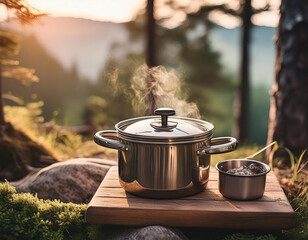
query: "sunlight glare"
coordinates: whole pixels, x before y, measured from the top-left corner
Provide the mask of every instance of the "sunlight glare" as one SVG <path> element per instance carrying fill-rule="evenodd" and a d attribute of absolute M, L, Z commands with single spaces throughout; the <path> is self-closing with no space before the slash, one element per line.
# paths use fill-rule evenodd
<path fill-rule="evenodd" d="M 139 9 L 144 7 L 145 0 L 79 0 L 39 0 L 28 0 L 28 3 L 40 10 L 49 14 L 53 16 L 64 16 L 79 17 L 102 21 L 125 22 L 131 20 Z"/>
<path fill-rule="evenodd" d="M 51 16 L 73 17 L 90 19 L 99 21 L 122 22 L 132 21 L 140 9 L 145 8 L 146 0 L 62 0 L 28 0 L 27 2 L 34 7 Z M 279 7 L 282 0 L 252 0 L 252 6 L 255 8 L 265 7 L 266 3 L 270 3 L 271 7 L 270 11 L 264 12 L 253 16 L 252 19 L 253 24 L 266 26 L 277 27 L 279 20 Z M 155 0 L 156 9 L 155 14 L 156 19 L 167 18 L 163 23 L 164 27 L 172 28 L 178 26 L 184 21 L 186 16 L 184 11 L 177 11 L 175 12 L 169 7 L 164 4 L 164 0 Z M 200 5 L 205 4 L 211 5 L 215 4 L 226 4 L 233 9 L 237 9 L 239 6 L 239 1 L 229 0 L 202 0 L 198 1 L 182 0 L 177 0 L 177 3 L 181 6 L 185 6 L 189 12 L 193 12 L 197 11 Z M 216 11 L 209 14 L 209 19 L 217 24 L 227 28 L 234 28 L 240 26 L 241 22 L 241 19 Z M 0 21 L 3 21 L 7 16 L 7 11 L 4 9 L 0 9 Z"/>
<path fill-rule="evenodd" d="M 229 15 L 224 14 L 219 11 L 212 11 L 209 15 L 209 19 L 219 25 L 223 26 L 223 27 L 231 29 L 239 26 L 240 24 L 241 26 L 241 21 L 239 18 Z"/>

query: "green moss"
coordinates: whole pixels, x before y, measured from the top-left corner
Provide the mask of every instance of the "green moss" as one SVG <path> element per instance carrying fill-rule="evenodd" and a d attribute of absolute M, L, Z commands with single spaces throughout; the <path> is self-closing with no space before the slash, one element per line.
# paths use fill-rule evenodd
<path fill-rule="evenodd" d="M 297 222 L 295 227 L 291 229 L 287 230 L 283 230 L 282 232 L 284 239 L 289 239 L 304 240 L 308 239 L 308 200 L 303 197 L 299 197 L 294 199 L 291 201 L 291 204 L 296 213 L 297 217 Z"/>
<path fill-rule="evenodd" d="M 254 240 L 275 240 L 278 238 L 270 234 L 257 236 L 257 235 L 249 233 L 233 233 L 235 234 L 230 234 L 225 237 L 224 240 L 245 240 L 249 239 Z"/>
<path fill-rule="evenodd" d="M 59 201 L 42 200 L 28 193 L 16 193 L 15 189 L 6 182 L 5 183 L 0 184 L 0 239 L 60 239 L 97 239 L 99 232 L 99 226 L 89 225 L 85 220 L 86 204 L 63 203 Z"/>

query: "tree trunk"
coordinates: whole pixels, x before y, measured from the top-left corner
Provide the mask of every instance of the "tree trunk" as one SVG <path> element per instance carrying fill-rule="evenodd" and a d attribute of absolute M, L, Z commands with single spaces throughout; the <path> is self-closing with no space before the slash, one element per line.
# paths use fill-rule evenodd
<path fill-rule="evenodd" d="M 154 7 L 154 0 L 147 0 L 147 13 L 146 38 L 146 62 L 149 68 L 156 66 L 157 66 L 156 57 L 156 39 L 155 28 Z"/>
<path fill-rule="evenodd" d="M 153 93 L 153 89 L 155 86 L 155 80 L 153 76 L 153 72 L 156 70 L 153 67 L 157 66 L 156 57 L 156 36 L 155 32 L 156 28 L 155 26 L 154 9 L 154 0 L 147 0 L 147 16 L 146 37 L 146 62 L 149 68 L 148 70 L 147 77 L 145 80 L 147 82 L 147 86 L 148 90 L 146 98 L 147 98 L 145 114 L 148 115 L 153 115 L 156 107 L 155 97 Z"/>
<path fill-rule="evenodd" d="M 238 92 L 235 102 L 235 125 L 233 131 L 233 135 L 242 143 L 246 143 L 248 138 L 248 124 L 249 90 L 249 52 L 250 36 L 250 32 L 252 24 L 251 21 L 252 11 L 251 0 L 247 0 L 244 2 L 244 6 L 242 14 L 242 42 L 241 57 L 240 74 L 240 78 L 239 76 L 240 82 Z"/>
<path fill-rule="evenodd" d="M 3 98 L 2 91 L 3 91 L 2 88 L 2 66 L 0 61 L 0 126 L 4 126 L 5 125 L 4 112 Z"/>
<path fill-rule="evenodd" d="M 275 77 L 271 92 L 271 102 L 269 118 L 268 143 L 278 140 L 278 144 L 287 148 L 296 153 L 305 149 L 308 145 L 308 46 L 308 1 L 296 0 L 282 0 L 280 11 L 281 15 L 276 37 L 276 56 Z"/>

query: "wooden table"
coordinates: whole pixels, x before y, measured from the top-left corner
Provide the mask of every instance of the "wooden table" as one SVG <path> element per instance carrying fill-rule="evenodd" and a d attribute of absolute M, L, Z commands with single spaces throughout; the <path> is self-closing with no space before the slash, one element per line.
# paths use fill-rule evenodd
<path fill-rule="evenodd" d="M 178 199 L 165 200 L 149 199 L 137 197 L 126 192 L 121 187 L 118 180 L 118 176 L 117 167 L 112 167 L 107 174 L 88 206 L 86 213 L 86 218 L 87 222 L 97 224 L 131 225 L 135 226 L 158 225 L 185 227 L 237 228 L 240 229 L 275 229 L 288 228 L 294 226 L 295 222 L 295 213 L 289 203 L 274 174 L 271 171 L 267 176 L 266 187 L 264 195 L 262 198 L 252 201 L 234 201 L 223 197 L 218 190 L 218 172 L 212 167 L 210 171 L 210 179 L 206 190 L 195 195 Z"/>

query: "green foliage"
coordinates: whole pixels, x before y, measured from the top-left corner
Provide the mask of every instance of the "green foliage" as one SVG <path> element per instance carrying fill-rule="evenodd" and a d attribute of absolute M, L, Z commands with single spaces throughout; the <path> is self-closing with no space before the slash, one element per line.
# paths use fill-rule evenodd
<path fill-rule="evenodd" d="M 187 19 L 179 26 L 172 29 L 168 29 L 158 25 L 157 28 L 157 33 L 159 36 L 159 46 L 157 54 L 159 64 L 163 65 L 167 70 L 173 69 L 184 83 L 183 88 L 187 96 L 187 101 L 196 103 L 199 109 L 202 118 L 215 124 L 215 136 L 231 134 L 232 118 L 232 104 L 235 93 L 234 75 L 227 73 L 220 63 L 220 56 L 218 52 L 213 50 L 209 38 L 211 32 L 211 28 L 201 15 L 196 17 Z M 127 24 L 129 30 L 132 35 L 134 40 L 138 38 L 137 33 L 141 25 L 145 23 L 139 20 L 142 19 L 142 12 L 136 20 Z M 139 39 L 144 36 L 139 31 Z"/>
<path fill-rule="evenodd" d="M 230 130 L 232 125 L 232 104 L 235 90 L 234 77 L 232 74 L 225 74 L 224 69 L 220 63 L 220 54 L 212 49 L 209 37 L 211 29 L 201 16 L 196 18 L 188 18 L 183 24 L 176 28 L 172 29 L 167 29 L 161 28 L 160 49 L 159 55 L 160 57 L 160 63 L 168 68 L 174 68 L 184 78 L 189 90 L 188 95 L 188 101 L 197 103 L 202 119 L 215 123 L 215 136 L 230 134 Z"/>
<path fill-rule="evenodd" d="M 91 84 L 80 77 L 79 77 L 74 66 L 69 70 L 65 69 L 54 57 L 50 55 L 37 39 L 34 35 L 24 35 L 19 33 L 21 49 L 17 57 L 21 66 L 29 68 L 35 67 L 36 74 L 40 79 L 39 84 L 33 84 L 29 87 L 22 86 L 18 82 L 5 79 L 3 86 L 4 92 L 9 92 L 21 98 L 26 102 L 39 101 L 43 101 L 45 104 L 41 107 L 42 114 L 47 122 L 54 118 L 55 118 L 59 124 L 78 125 L 82 125 L 83 123 L 82 115 L 86 104 L 86 100 L 93 90 Z M 56 110 L 58 112 L 57 116 L 53 115 Z M 11 104 L 9 101 L 7 104 Z"/>
<path fill-rule="evenodd" d="M 166 29 L 162 27 L 158 27 L 158 33 L 160 36 L 160 49 L 158 53 L 159 63 L 165 67 L 167 71 L 174 70 L 179 78 L 182 86 L 182 92 L 188 102 L 196 102 L 202 116 L 201 118 L 215 123 L 215 133 L 217 136 L 226 134 L 230 134 L 230 127 L 232 123 L 232 104 L 235 87 L 233 83 L 233 77 L 224 73 L 222 67 L 219 62 L 219 54 L 211 49 L 208 37 L 208 29 L 206 29 L 197 37 L 192 38 L 185 32 L 200 32 L 199 26 L 204 24 L 199 21 L 188 22 L 175 29 Z M 143 115 L 140 111 L 136 111 L 136 107 L 131 105 L 136 102 L 136 98 L 133 88 L 133 80 L 136 72 L 143 63 L 144 56 L 144 52 L 131 52 L 122 60 L 111 58 L 102 73 L 99 81 L 97 85 L 95 95 L 100 96 L 106 100 L 108 106 L 104 112 L 108 117 L 106 121 L 107 125 L 112 126 L 119 121 L 129 117 L 133 117 Z M 125 24 L 132 35 L 133 42 L 143 37 L 138 30 L 143 23 L 141 14 L 135 21 Z M 162 81 L 169 81 L 168 77 L 163 77 Z M 158 95 L 157 98 L 163 98 L 164 94 Z M 182 109 L 188 113 L 191 109 Z M 145 101 L 138 101 L 145 106 Z M 143 91 L 145 96 L 147 91 Z M 164 102 L 162 99 L 158 102 Z"/>
<path fill-rule="evenodd" d="M 250 88 L 249 119 L 249 144 L 256 143 L 261 145 L 266 143 L 267 137 L 268 128 L 269 114 L 269 104 L 270 100 L 269 89 L 263 86 L 253 86 Z"/>
<path fill-rule="evenodd" d="M 308 239 L 308 207 L 307 190 L 306 192 L 306 197 L 302 196 L 294 198 L 291 202 L 291 204 L 293 208 L 296 212 L 297 218 L 297 222 L 295 227 L 291 229 L 282 231 L 283 237 L 285 239 L 292 239 L 303 240 Z"/>
<path fill-rule="evenodd" d="M 88 112 L 89 118 L 87 123 L 99 128 L 105 127 L 108 116 L 106 114 L 107 105 L 107 101 L 103 98 L 98 96 L 89 96 L 86 103 L 86 108 Z"/>
<path fill-rule="evenodd" d="M 286 152 L 289 159 L 286 160 L 288 160 L 290 164 L 290 168 L 292 169 L 292 179 L 293 181 L 297 181 L 306 182 L 307 178 L 306 174 L 301 174 L 301 172 L 307 164 L 308 163 L 307 148 L 303 151 L 302 152 L 299 157 L 298 157 L 291 152 L 288 148 L 284 147 L 280 147 L 276 144 L 273 149 L 271 155 L 272 162 L 273 166 L 278 166 L 280 161 L 286 161 L 284 158 L 286 157 L 280 157 L 279 155 L 275 157 L 275 153 L 279 151 L 281 152 L 282 151 Z"/>
<path fill-rule="evenodd" d="M 233 99 L 235 95 L 235 82 L 234 75 L 226 72 L 225 68 L 221 65 L 220 58 L 220 53 L 214 50 L 211 45 L 210 38 L 212 28 L 208 21 L 200 15 L 191 18 L 189 16 L 181 25 L 173 29 L 166 29 L 161 27 L 160 32 L 161 36 L 160 41 L 160 50 L 159 54 L 161 63 L 168 68 L 174 68 L 185 80 L 187 84 L 188 93 L 188 101 L 195 102 L 198 106 L 202 119 L 212 122 L 215 126 L 215 136 L 231 135 L 231 127 L 233 123 Z"/>
<path fill-rule="evenodd" d="M 0 184 L 0 239 L 47 239 L 59 240 L 74 239 L 97 239 L 99 235 L 99 226 L 86 224 L 85 217 L 86 204 L 63 203 L 59 201 L 42 200 L 28 193 L 17 193 L 14 187 L 10 186 L 8 182 Z"/>
<path fill-rule="evenodd" d="M 132 79 L 138 67 L 142 65 L 142 57 L 137 54 L 129 54 L 123 62 L 112 59 L 108 61 L 105 68 L 102 72 L 93 95 L 99 96 L 103 98 L 106 102 L 107 107 L 100 110 L 107 116 L 104 126 L 113 128 L 116 123 L 122 120 L 137 116 L 133 109 L 132 100 L 135 96 L 132 92 L 130 79 Z M 94 118 L 99 119 L 95 116 L 94 114 Z"/>
<path fill-rule="evenodd" d="M 49 122 L 45 127 L 41 126 L 45 119 L 42 116 L 42 108 L 43 104 L 42 100 L 37 102 L 31 102 L 23 106 L 5 106 L 5 112 L 7 120 L 11 122 L 16 128 L 24 131 L 28 136 L 46 149 L 58 159 L 63 160 L 76 157 L 89 157 L 98 152 L 104 151 L 105 154 L 110 156 L 113 152 L 110 150 L 105 150 L 94 143 L 92 139 L 85 138 L 80 135 L 71 132 L 65 129 L 61 129 L 53 122 Z"/>
<path fill-rule="evenodd" d="M 38 82 L 39 78 L 35 75 L 34 74 L 35 70 L 34 69 L 30 69 L 23 67 L 18 66 L 20 62 L 9 59 L 7 59 L 8 57 L 18 55 L 20 46 L 19 42 L 19 38 L 18 36 L 11 33 L 0 31 L 0 58 L 1 70 L 0 74 L 3 76 L 1 77 L 15 79 L 22 82 L 24 84 L 28 84 L 32 82 Z"/>
<path fill-rule="evenodd" d="M 299 158 L 297 160 L 297 158 L 293 156 L 292 159 L 293 161 L 290 162 L 292 163 L 291 167 L 293 171 L 293 179 L 297 181 L 299 176 L 298 176 L 302 169 L 304 169 L 304 168 L 308 162 L 307 154 L 307 150 L 308 148 L 306 148 L 301 154 Z M 306 154 L 306 157 L 304 161 L 304 159 L 305 154 Z M 295 158 L 295 162 L 294 160 Z"/>
<path fill-rule="evenodd" d="M 1 56 L 5 56 L 6 57 L 10 56 L 15 55 L 18 53 L 19 49 L 19 44 L 18 40 L 19 40 L 17 36 L 8 32 L 0 31 L 0 52 Z"/>

